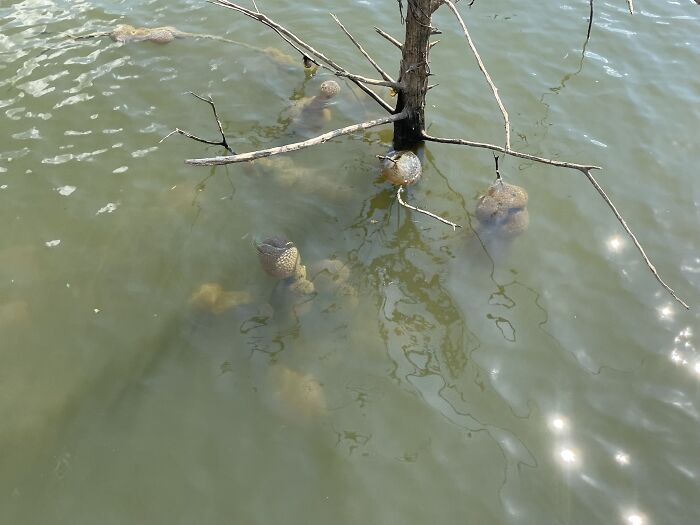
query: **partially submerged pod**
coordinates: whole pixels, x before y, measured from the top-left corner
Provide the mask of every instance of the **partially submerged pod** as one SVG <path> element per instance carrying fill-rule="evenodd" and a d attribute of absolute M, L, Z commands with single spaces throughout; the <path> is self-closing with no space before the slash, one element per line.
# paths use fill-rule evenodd
<path fill-rule="evenodd" d="M 327 80 L 321 84 L 317 95 L 311 97 L 307 97 L 298 101 L 291 111 L 293 117 L 303 123 L 313 128 L 322 126 L 325 123 L 330 121 L 332 117 L 330 106 L 334 98 L 340 93 L 341 89 L 339 83 L 334 80 Z"/>
<path fill-rule="evenodd" d="M 268 275 L 285 280 L 289 290 L 299 295 L 310 295 L 315 293 L 315 288 L 313 284 L 307 277 L 306 267 L 302 265 L 298 249 L 293 242 L 281 237 L 270 237 L 256 244 L 256 249 L 261 266 Z"/>
<path fill-rule="evenodd" d="M 238 306 L 250 304 L 253 302 L 253 297 L 248 291 L 227 291 L 218 283 L 204 283 L 199 288 L 190 298 L 190 302 L 199 308 L 215 314 L 220 314 Z"/>
<path fill-rule="evenodd" d="M 319 98 L 326 100 L 333 98 L 338 95 L 341 89 L 339 83 L 334 80 L 327 80 L 322 83 L 319 90 Z"/>
<path fill-rule="evenodd" d="M 382 175 L 391 183 L 402 186 L 413 184 L 419 180 L 422 173 L 422 167 L 419 157 L 411 151 L 398 151 L 390 150 L 383 159 L 382 166 Z"/>
<path fill-rule="evenodd" d="M 293 242 L 281 237 L 270 237 L 256 244 L 256 249 L 261 266 L 267 274 L 277 278 L 283 279 L 293 277 L 296 275 L 300 260 L 298 249 Z"/>
<path fill-rule="evenodd" d="M 173 27 L 169 26 L 153 28 L 138 28 L 125 24 L 117 26 L 109 35 L 114 42 L 125 43 L 132 41 L 148 41 L 156 43 L 167 43 L 172 41 L 180 35 L 179 31 Z"/>
<path fill-rule="evenodd" d="M 499 179 L 488 188 L 484 195 L 479 198 L 475 213 L 477 219 L 482 227 L 488 228 L 505 237 L 514 237 L 525 231 L 529 224 L 529 214 L 527 209 L 528 195 L 524 188 L 506 183 Z"/>

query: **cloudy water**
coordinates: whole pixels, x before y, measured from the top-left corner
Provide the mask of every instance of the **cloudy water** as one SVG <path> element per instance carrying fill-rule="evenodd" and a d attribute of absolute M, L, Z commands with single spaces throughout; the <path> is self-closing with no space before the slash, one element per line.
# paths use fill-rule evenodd
<path fill-rule="evenodd" d="M 303 111 L 330 73 L 305 74 L 296 52 L 266 27 L 241 15 L 197 0 L 119 1 L 0 0 L 0 522 L 11 524 L 426 524 L 552 524 L 691 525 L 700 523 L 700 441 L 700 258 L 699 237 L 700 7 L 689 1 L 638 1 L 632 17 L 624 0 L 596 2 L 592 35 L 584 53 L 589 2 L 459 2 L 459 6 L 511 116 L 513 148 L 530 154 L 602 166 L 597 177 L 643 243 L 659 272 L 693 308 L 687 312 L 660 287 L 615 218 L 582 173 L 501 157 L 501 175 L 529 192 L 527 231 L 509 242 L 499 241 L 477 228 L 476 199 L 495 179 L 493 156 L 488 151 L 436 143 L 424 147 L 424 179 L 407 191 L 407 200 L 465 226 L 457 230 L 397 205 L 395 190 L 379 176 L 379 160 L 391 141 L 391 126 L 378 127 L 310 149 L 245 165 L 209 168 L 187 166 L 183 159 L 220 155 L 226 150 L 175 135 L 160 141 L 177 126 L 213 142 L 220 140 L 210 106 L 186 92 L 213 96 L 230 148 L 242 152 L 298 141 L 328 130 L 383 116 L 383 109 L 340 78 L 341 92 L 325 107 Z M 501 144 L 502 116 L 454 18 L 444 6 L 433 18 L 443 35 L 431 54 L 432 88 L 426 107 L 430 134 Z M 354 73 L 377 75 L 327 14 L 331 9 L 391 75 L 398 71 L 399 51 L 371 28 L 376 25 L 399 37 L 403 31 L 396 1 L 287 3 L 264 0 L 257 5 Z M 263 272 L 253 242 L 282 236 L 296 243 L 309 280 L 283 283 Z M 227 39 L 187 36 L 166 44 L 69 37 L 111 31 L 118 23 L 142 27 L 174 26 L 184 32 Z M 294 295 L 306 281 L 316 293 Z"/>

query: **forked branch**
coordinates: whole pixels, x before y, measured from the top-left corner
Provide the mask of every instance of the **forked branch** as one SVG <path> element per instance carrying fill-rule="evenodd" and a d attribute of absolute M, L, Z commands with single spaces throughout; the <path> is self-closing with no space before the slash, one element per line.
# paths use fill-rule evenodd
<path fill-rule="evenodd" d="M 256 159 L 295 151 L 324 143 L 340 136 L 350 134 L 377 126 L 397 121 L 406 118 L 406 111 L 400 113 L 334 130 L 304 141 L 288 144 L 282 146 L 264 149 L 246 153 L 206 158 L 190 159 L 185 161 L 187 164 L 200 166 L 225 165 L 235 163 L 251 161 Z"/>
<path fill-rule="evenodd" d="M 161 143 L 174 134 L 180 134 L 198 142 L 213 145 L 219 145 L 223 147 L 233 155 L 235 155 L 235 153 L 228 144 L 223 130 L 221 121 L 218 115 L 215 105 L 210 95 L 206 98 L 192 92 L 187 92 L 198 99 L 208 103 L 212 109 L 221 137 L 221 141 L 213 141 L 201 138 L 194 135 L 187 131 L 177 128 L 176 128 L 158 142 Z"/>
<path fill-rule="evenodd" d="M 490 76 L 477 50 L 466 26 L 454 3 L 450 0 L 443 0 L 452 11 L 460 24 L 471 50 L 475 57 L 480 70 L 485 77 L 491 89 L 502 114 L 504 119 L 505 137 L 505 147 L 508 152 L 511 148 L 510 133 L 510 126 L 509 117 L 505 107 L 499 95 L 498 90 Z"/>
<path fill-rule="evenodd" d="M 331 59 L 298 37 L 290 31 L 264 14 L 256 11 L 251 10 L 227 0 L 207 0 L 212 4 L 239 12 L 250 18 L 258 21 L 270 28 L 304 55 L 317 60 L 320 66 L 338 76 L 346 77 L 354 83 L 372 98 L 389 113 L 393 113 L 394 109 L 377 94 L 364 84 L 371 83 L 381 85 L 388 85 L 393 88 L 396 87 L 384 81 L 373 81 L 353 74 L 343 68 Z"/>

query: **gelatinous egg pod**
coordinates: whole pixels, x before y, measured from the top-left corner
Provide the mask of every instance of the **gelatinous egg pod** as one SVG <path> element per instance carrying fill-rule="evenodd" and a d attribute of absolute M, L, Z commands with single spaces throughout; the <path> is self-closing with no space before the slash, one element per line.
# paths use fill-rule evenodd
<path fill-rule="evenodd" d="M 282 237 L 270 237 L 256 244 L 256 249 L 260 263 L 264 271 L 270 275 L 278 278 L 283 279 L 295 276 L 300 259 L 298 249 L 294 243 Z"/>
<path fill-rule="evenodd" d="M 327 100 L 337 96 L 341 89 L 340 85 L 334 80 L 327 80 L 322 83 L 320 87 L 319 93 L 319 97 L 325 100 Z"/>
<path fill-rule="evenodd" d="M 418 156 L 411 151 L 398 151 L 390 150 L 387 154 L 382 163 L 382 175 L 390 182 L 397 185 L 409 185 L 416 182 L 420 179 L 422 172 L 421 162 Z"/>
<path fill-rule="evenodd" d="M 475 212 L 477 219 L 482 226 L 497 229 L 500 234 L 509 237 L 515 236 L 526 230 L 529 224 L 529 214 L 526 206 L 528 202 L 528 194 L 524 188 L 498 180 L 489 187 L 484 195 L 480 197 Z"/>

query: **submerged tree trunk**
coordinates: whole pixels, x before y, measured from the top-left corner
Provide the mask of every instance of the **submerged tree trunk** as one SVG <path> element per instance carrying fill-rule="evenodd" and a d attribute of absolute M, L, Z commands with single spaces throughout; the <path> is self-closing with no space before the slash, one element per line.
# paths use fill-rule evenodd
<path fill-rule="evenodd" d="M 407 117 L 394 123 L 394 146 L 395 150 L 410 149 L 422 141 L 422 131 L 425 127 L 425 101 L 428 85 L 429 66 L 428 62 L 429 44 L 432 29 L 431 24 L 432 0 L 412 0 L 407 2 L 407 11 L 405 20 L 406 32 L 402 50 L 402 58 L 400 66 L 399 81 L 404 87 L 398 94 L 396 113 L 407 110 Z"/>

